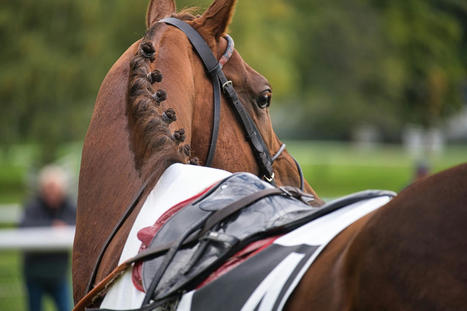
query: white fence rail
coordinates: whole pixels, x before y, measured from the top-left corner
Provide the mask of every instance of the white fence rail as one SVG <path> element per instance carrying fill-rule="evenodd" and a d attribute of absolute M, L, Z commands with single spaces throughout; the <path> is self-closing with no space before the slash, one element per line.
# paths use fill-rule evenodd
<path fill-rule="evenodd" d="M 53 228 L 49 227 L 43 228 L 30 228 L 8 229 L 4 229 L 0 230 L 0 251 L 7 250 L 36 251 L 44 252 L 45 251 L 72 250 L 75 228 L 71 226 L 69 227 L 65 227 Z"/>

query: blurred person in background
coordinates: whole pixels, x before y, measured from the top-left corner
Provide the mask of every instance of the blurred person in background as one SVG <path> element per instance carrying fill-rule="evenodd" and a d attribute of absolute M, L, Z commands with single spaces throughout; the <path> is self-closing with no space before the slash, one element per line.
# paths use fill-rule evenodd
<path fill-rule="evenodd" d="M 25 252 L 23 258 L 23 271 L 28 297 L 28 306 L 30 311 L 38 311 L 42 310 L 44 295 L 49 295 L 55 303 L 57 310 L 62 311 L 67 311 L 71 310 L 71 295 L 68 278 L 69 252 L 65 251 L 55 252 Z M 20 223 L 20 227 L 59 227 L 75 225 L 76 208 L 67 195 L 67 177 L 64 171 L 60 167 L 54 166 L 47 166 L 40 171 L 38 181 L 38 193 L 27 203 Z"/>
<path fill-rule="evenodd" d="M 401 191 L 406 189 L 410 185 L 427 177 L 430 176 L 430 168 L 427 162 L 423 161 L 416 161 L 413 167 L 413 172 L 411 178 L 409 182 L 405 187 L 401 189 Z"/>
<path fill-rule="evenodd" d="M 415 182 L 429 176 L 430 174 L 430 170 L 429 166 L 426 162 L 422 161 L 415 163 L 415 168 L 412 182 Z"/>

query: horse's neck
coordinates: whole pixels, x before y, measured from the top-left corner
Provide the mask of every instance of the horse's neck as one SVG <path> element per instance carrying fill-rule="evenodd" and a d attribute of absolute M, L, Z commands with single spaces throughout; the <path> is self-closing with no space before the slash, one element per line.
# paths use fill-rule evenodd
<path fill-rule="evenodd" d="M 108 73 L 101 86 L 83 148 L 79 184 L 77 226 L 73 256 L 73 273 L 74 295 L 75 299 L 81 298 L 85 293 L 85 288 L 89 277 L 89 273 L 94 267 L 99 250 L 110 233 L 112 228 L 143 182 L 134 167 L 133 155 L 130 150 L 127 127 L 126 104 L 126 97 L 129 66 L 129 62 L 137 47 L 136 43 L 125 52 Z M 107 219 L 104 225 L 99 219 Z"/>

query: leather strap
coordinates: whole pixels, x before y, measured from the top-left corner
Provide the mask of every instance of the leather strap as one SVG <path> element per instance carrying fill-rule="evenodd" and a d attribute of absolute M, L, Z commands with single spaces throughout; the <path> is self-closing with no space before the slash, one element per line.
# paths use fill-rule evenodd
<path fill-rule="evenodd" d="M 214 110 L 213 127 L 210 145 L 206 162 L 206 166 L 210 166 L 215 153 L 220 119 L 220 85 L 222 85 L 222 89 L 224 93 L 230 101 L 247 135 L 247 137 L 263 176 L 269 181 L 273 180 L 273 174 L 272 159 L 268 149 L 256 125 L 240 101 L 231 81 L 227 80 L 222 70 L 221 66 L 213 54 L 206 42 L 196 30 L 188 24 L 176 18 L 165 18 L 160 21 L 176 27 L 184 32 L 202 61 L 213 85 L 214 93 Z"/>
<path fill-rule="evenodd" d="M 258 163 L 262 175 L 269 181 L 273 179 L 273 175 L 272 158 L 266 145 L 255 123 L 240 101 L 236 92 L 231 82 L 227 80 L 223 72 L 219 70 L 218 75 L 219 79 L 223 87 L 224 94 L 228 97 L 247 135 L 248 140 Z"/>
<path fill-rule="evenodd" d="M 207 157 L 205 162 L 205 166 L 211 166 L 215 154 L 217 142 L 220 120 L 220 100 L 221 102 L 220 84 L 215 72 L 222 69 L 220 69 L 220 65 L 214 56 L 206 42 L 196 30 L 188 24 L 176 18 L 166 18 L 159 21 L 170 25 L 175 26 L 185 33 L 204 65 L 213 86 L 214 107 L 213 114 L 213 123 L 209 148 Z"/>
<path fill-rule="evenodd" d="M 133 198 L 130 205 L 127 208 L 123 215 L 118 222 L 114 227 L 111 233 L 108 237 L 99 253 L 90 278 L 87 287 L 86 292 L 89 293 L 93 289 L 93 285 L 97 274 L 98 267 L 99 267 L 105 252 L 107 248 L 116 234 L 137 205 L 143 194 L 149 184 L 153 179 L 155 175 L 156 171 L 154 171 L 149 177 L 142 185 L 137 193 Z"/>

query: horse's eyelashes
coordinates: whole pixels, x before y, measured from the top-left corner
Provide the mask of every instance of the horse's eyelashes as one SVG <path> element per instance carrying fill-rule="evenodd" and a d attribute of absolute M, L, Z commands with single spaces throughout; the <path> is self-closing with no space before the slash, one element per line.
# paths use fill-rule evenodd
<path fill-rule="evenodd" d="M 263 109 L 269 107 L 270 105 L 272 96 L 271 91 L 270 89 L 269 89 L 262 92 L 257 99 L 258 106 Z"/>

